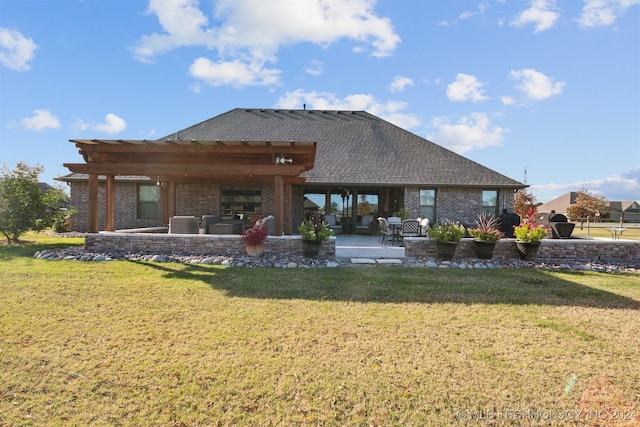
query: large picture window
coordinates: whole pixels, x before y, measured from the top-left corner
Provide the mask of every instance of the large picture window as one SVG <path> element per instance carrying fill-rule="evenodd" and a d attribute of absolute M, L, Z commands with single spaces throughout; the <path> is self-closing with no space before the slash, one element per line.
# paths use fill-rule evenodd
<path fill-rule="evenodd" d="M 495 216 L 493 217 L 498 217 L 498 190 L 482 190 L 482 211 L 488 215 Z"/>
<path fill-rule="evenodd" d="M 262 214 L 262 201 L 260 188 L 223 188 L 221 195 L 221 219 L 241 219 L 249 217 L 255 214 Z"/>
<path fill-rule="evenodd" d="M 420 218 L 428 218 L 430 221 L 430 223 L 434 223 L 436 214 L 436 189 L 420 189 L 419 195 L 420 201 L 419 210 L 419 214 Z"/>
<path fill-rule="evenodd" d="M 139 184 L 137 188 L 137 219 L 142 220 L 158 220 L 158 185 L 151 185 Z"/>

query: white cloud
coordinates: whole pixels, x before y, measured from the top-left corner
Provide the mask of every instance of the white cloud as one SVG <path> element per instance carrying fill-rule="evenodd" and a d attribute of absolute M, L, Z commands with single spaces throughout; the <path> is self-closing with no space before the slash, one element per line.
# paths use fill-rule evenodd
<path fill-rule="evenodd" d="M 309 74 L 315 76 L 319 76 L 323 74 L 323 64 L 321 61 L 317 60 L 312 60 L 311 63 L 304 68 L 304 71 Z"/>
<path fill-rule="evenodd" d="M 532 185 L 531 188 L 534 192 L 553 195 L 544 200 L 546 201 L 559 196 L 567 192 L 580 190 L 582 188 L 586 188 L 590 191 L 606 196 L 608 200 L 617 201 L 626 201 L 633 200 L 640 201 L 640 167 L 635 167 L 625 173 L 619 174 L 614 174 L 606 178 L 572 182 L 562 184 L 552 183 Z"/>
<path fill-rule="evenodd" d="M 206 58 L 201 57 L 195 60 L 189 69 L 191 75 L 204 81 L 212 86 L 231 85 L 237 87 L 261 85 L 271 85 L 278 84 L 279 80 L 280 70 L 265 68 L 264 62 L 258 61 L 251 63 L 246 63 L 240 60 L 213 62 Z"/>
<path fill-rule="evenodd" d="M 377 99 L 372 94 L 355 94 L 349 95 L 344 98 L 338 98 L 335 94 L 327 92 L 305 92 L 302 88 L 292 92 L 288 92 L 279 98 L 275 108 L 292 109 L 297 109 L 302 108 L 303 104 L 307 104 L 307 109 L 328 110 L 337 110 L 366 111 L 405 129 L 409 129 L 414 128 L 420 125 L 419 119 L 413 115 L 408 114 L 403 112 L 407 106 L 405 102 L 391 101 L 383 102 Z"/>
<path fill-rule="evenodd" d="M 532 0 L 530 3 L 530 7 L 524 11 L 510 22 L 510 26 L 523 27 L 530 23 L 535 24 L 535 33 L 551 29 L 554 25 L 560 15 L 556 10 L 555 0 Z"/>
<path fill-rule="evenodd" d="M 147 13 L 156 15 L 165 32 L 161 34 L 155 33 L 148 35 L 143 35 L 139 43 L 132 48 L 135 58 L 142 62 L 150 62 L 154 56 L 160 55 L 182 46 L 202 46 L 213 47 L 216 42 L 214 34 L 206 28 L 208 24 L 208 18 L 197 8 L 199 0 L 150 0 Z"/>
<path fill-rule="evenodd" d="M 448 85 L 447 90 L 447 96 L 452 101 L 469 101 L 479 102 L 488 99 L 483 94 L 483 84 L 474 76 L 461 73 L 458 73 L 456 77 L 456 81 Z"/>
<path fill-rule="evenodd" d="M 96 125 L 92 127 L 92 131 L 93 130 L 110 134 L 115 134 L 120 132 L 126 129 L 127 125 L 123 119 L 112 113 L 108 113 L 105 117 L 105 123 Z"/>
<path fill-rule="evenodd" d="M 582 188 L 586 188 L 590 191 L 603 195 L 610 201 L 640 201 L 640 165 L 620 174 L 614 174 L 603 179 L 597 179 L 560 184 L 554 183 L 531 185 L 531 190 L 541 202 L 547 202 L 568 192 L 580 190 Z"/>
<path fill-rule="evenodd" d="M 474 16 L 482 14 L 486 11 L 489 6 L 486 2 L 482 2 L 478 4 L 478 6 L 477 11 L 469 10 L 467 10 L 461 14 L 460 14 L 458 18 L 462 20 L 470 18 Z"/>
<path fill-rule="evenodd" d="M 582 12 L 578 20 L 579 24 L 584 27 L 610 26 L 614 24 L 617 18 L 623 14 L 627 8 L 640 4 L 640 0 L 588 0 L 583 7 Z"/>
<path fill-rule="evenodd" d="M 220 0 L 216 2 L 213 16 L 220 25 L 210 25 L 207 16 L 199 9 L 197 0 L 150 0 L 149 13 L 157 15 L 164 32 L 143 36 L 133 48 L 134 56 L 142 62 L 150 62 L 154 57 L 183 46 L 200 46 L 217 50 L 219 57 L 217 61 L 209 60 L 209 72 L 216 76 L 205 80 L 216 85 L 228 80 L 235 85 L 266 84 L 279 74 L 279 70 L 267 70 L 265 66 L 266 61 L 275 62 L 275 55 L 281 47 L 302 43 L 311 43 L 324 47 L 342 39 L 349 39 L 359 43 L 353 51 L 363 51 L 366 46 L 370 46 L 374 57 L 388 56 L 394 51 L 400 41 L 389 19 L 376 16 L 374 10 L 375 2 L 370 0 L 271 0 L 267 2 L 252 0 Z M 231 79 L 227 76 L 225 69 L 230 67 L 242 68 L 243 78 Z M 247 82 L 246 76 L 254 76 L 257 81 Z M 256 69 L 264 70 L 268 75 L 260 73 Z M 245 67 L 238 67 L 238 62 L 242 62 Z"/>
<path fill-rule="evenodd" d="M 399 92 L 404 91 L 406 87 L 410 86 L 414 86 L 414 84 L 413 80 L 407 77 L 401 76 L 396 76 L 390 86 L 390 91 L 393 92 Z"/>
<path fill-rule="evenodd" d="M 31 130 L 42 131 L 46 129 L 53 129 L 60 128 L 61 125 L 57 117 L 56 117 L 49 111 L 45 109 L 35 109 L 33 117 L 23 118 L 21 121 L 22 126 L 26 128 Z"/>
<path fill-rule="evenodd" d="M 534 100 L 543 100 L 561 93 L 566 83 L 564 82 L 556 82 L 551 78 L 540 72 L 532 69 L 523 69 L 519 70 L 511 70 L 509 77 L 519 82 L 516 84 L 516 88 L 523 92 L 527 98 Z"/>
<path fill-rule="evenodd" d="M 457 123 L 452 123 L 447 117 L 437 117 L 432 121 L 432 126 L 436 128 L 436 132 L 428 135 L 428 139 L 453 151 L 459 154 L 475 149 L 480 149 L 492 146 L 500 146 L 503 140 L 503 136 L 509 130 L 491 124 L 490 120 L 487 114 L 483 113 L 472 113 L 471 115 L 460 118 Z"/>
<path fill-rule="evenodd" d="M 501 102 L 505 105 L 507 106 L 515 104 L 515 100 L 513 97 L 507 96 L 502 96 L 501 98 Z"/>
<path fill-rule="evenodd" d="M 7 68 L 17 71 L 28 71 L 30 68 L 30 63 L 33 59 L 35 55 L 35 51 L 38 47 L 31 39 L 26 37 L 18 31 L 0 27 L 0 63 Z"/>

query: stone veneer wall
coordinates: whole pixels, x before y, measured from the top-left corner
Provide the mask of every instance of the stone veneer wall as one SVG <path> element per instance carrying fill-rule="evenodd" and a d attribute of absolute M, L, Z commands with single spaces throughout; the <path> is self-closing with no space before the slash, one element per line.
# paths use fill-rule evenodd
<path fill-rule="evenodd" d="M 536 261 L 571 261 L 618 262 L 627 264 L 638 263 L 640 259 L 640 241 L 618 241 L 587 239 L 543 239 L 536 257 Z M 425 256 L 436 257 L 436 244 L 433 239 L 423 238 L 404 238 L 406 256 L 413 257 Z M 501 239 L 496 245 L 494 252 L 494 258 L 520 258 L 514 239 Z M 473 247 L 473 239 L 462 239 L 457 248 L 454 258 L 472 258 L 476 256 Z"/>
<path fill-rule="evenodd" d="M 85 250 L 93 252 L 139 252 L 163 254 L 197 254 L 224 255 L 230 253 L 245 252 L 245 245 L 240 235 L 180 234 L 130 233 L 122 233 L 103 232 L 85 234 Z M 303 255 L 302 238 L 298 236 L 268 236 L 265 242 L 265 254 L 290 254 Z M 323 243 L 320 252 L 321 256 L 335 256 L 335 236 Z"/>

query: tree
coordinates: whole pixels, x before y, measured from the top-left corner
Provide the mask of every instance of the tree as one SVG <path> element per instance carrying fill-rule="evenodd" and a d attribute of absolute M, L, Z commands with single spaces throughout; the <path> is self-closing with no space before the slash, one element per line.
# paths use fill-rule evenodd
<path fill-rule="evenodd" d="M 526 189 L 522 189 L 522 190 L 515 193 L 514 200 L 514 212 L 523 218 L 527 218 L 528 212 L 532 209 L 536 209 L 537 202 L 535 196 Z"/>
<path fill-rule="evenodd" d="M 44 169 L 40 166 L 32 167 L 20 161 L 14 170 L 9 170 L 4 164 L 1 169 L 0 180 L 0 233 L 5 236 L 8 243 L 18 242 L 21 235 L 30 230 L 39 231 L 51 226 L 55 222 L 67 213 L 59 209 L 61 201 L 66 198 L 66 194 L 60 188 L 55 188 L 45 191 L 41 190 L 38 183 L 38 176 Z"/>
<path fill-rule="evenodd" d="M 597 195 L 591 192 L 584 186 L 578 193 L 576 197 L 575 204 L 571 205 L 567 210 L 568 216 L 573 219 L 583 219 L 589 217 L 597 221 L 599 217 L 608 215 L 607 201 L 606 197 Z"/>

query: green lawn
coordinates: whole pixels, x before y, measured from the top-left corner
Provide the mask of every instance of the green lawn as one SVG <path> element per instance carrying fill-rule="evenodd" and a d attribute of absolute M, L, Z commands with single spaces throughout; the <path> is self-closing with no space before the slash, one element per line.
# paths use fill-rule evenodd
<path fill-rule="evenodd" d="M 31 256 L 37 248 L 80 243 L 82 239 L 60 240 L 37 236 L 38 244 L 0 248 L 0 426 L 89 425 L 312 425 L 464 425 L 461 418 L 480 414 L 492 420 L 474 421 L 468 425 L 550 425 L 549 420 L 522 420 L 523 414 L 560 417 L 576 412 L 539 412 L 559 410 L 592 410 L 582 416 L 604 416 L 594 410 L 618 410 L 618 417 L 632 417 L 640 408 L 640 275 L 585 272 L 553 272 L 529 269 L 495 270 L 444 270 L 388 267 L 297 270 L 224 268 L 215 266 L 124 262 L 78 262 L 34 260 Z"/>

